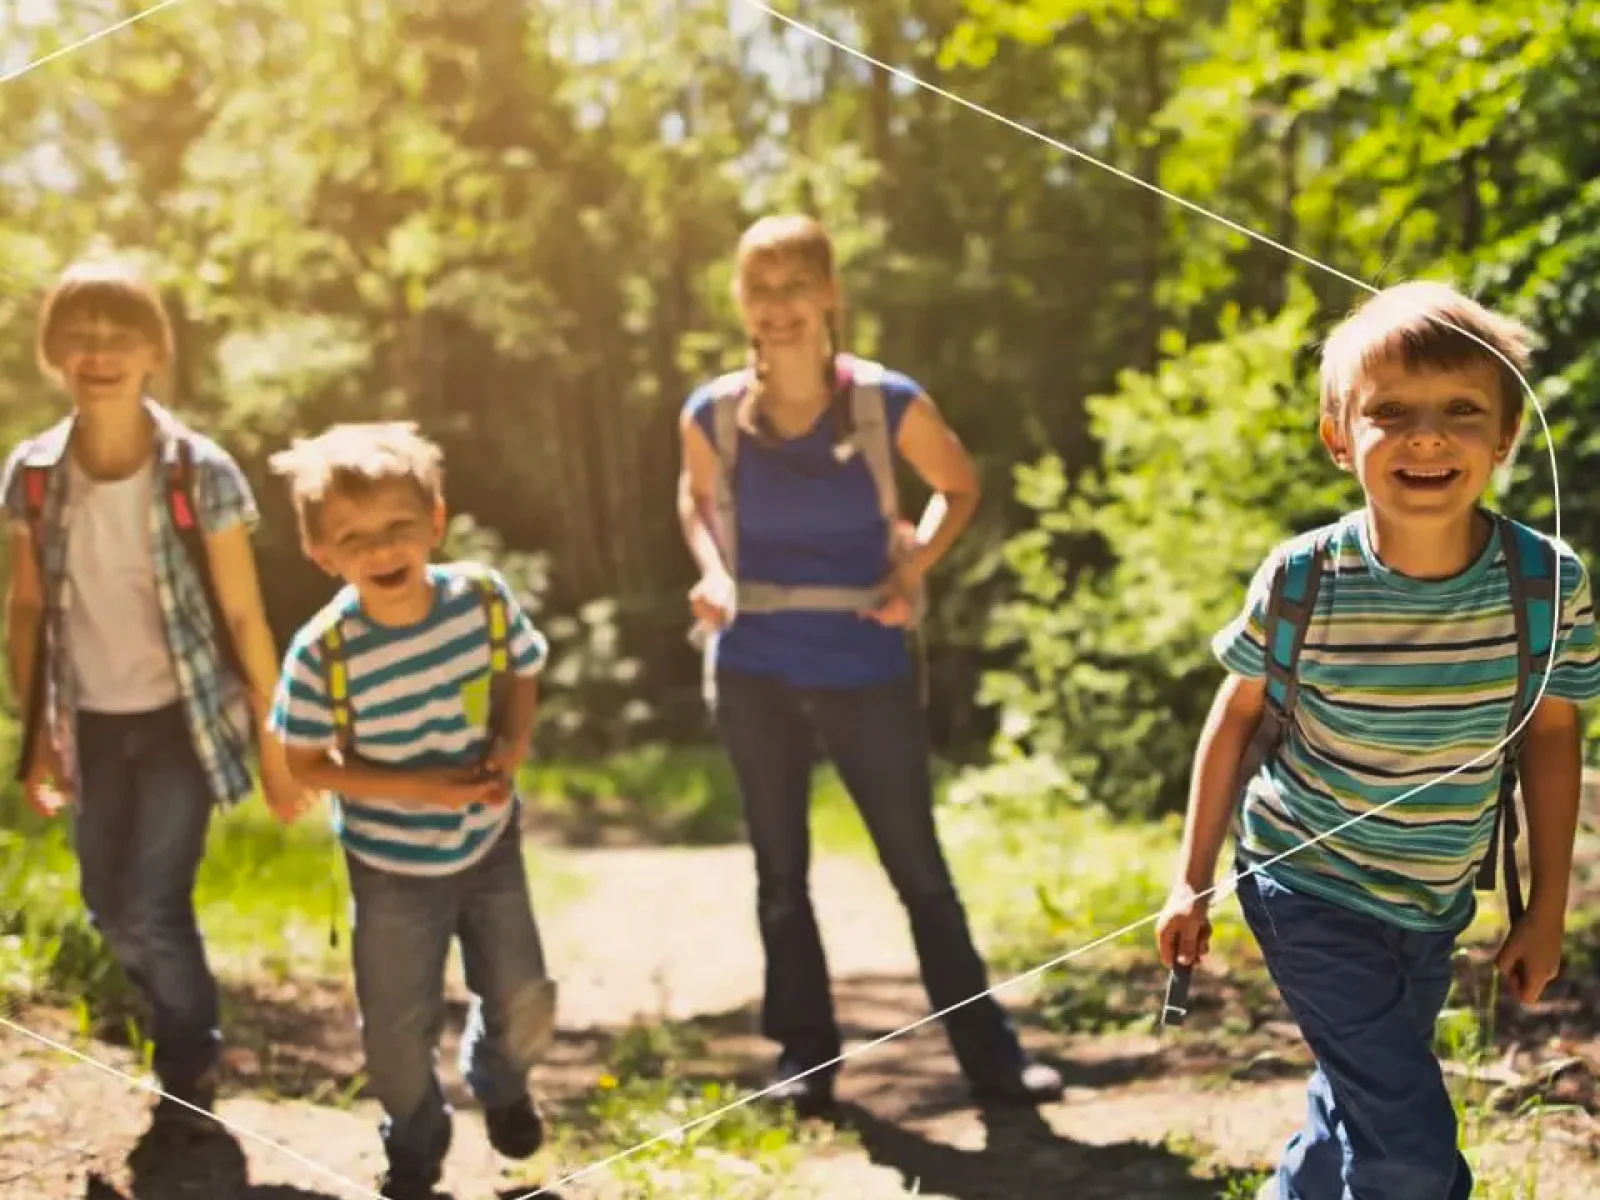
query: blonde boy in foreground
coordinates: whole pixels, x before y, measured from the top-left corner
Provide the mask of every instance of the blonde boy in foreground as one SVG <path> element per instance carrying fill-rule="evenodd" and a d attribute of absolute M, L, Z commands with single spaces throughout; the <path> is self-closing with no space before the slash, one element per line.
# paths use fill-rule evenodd
<path fill-rule="evenodd" d="M 451 941 L 459 936 L 472 1005 L 461 1047 L 461 1072 L 483 1107 L 492 1146 L 509 1158 L 530 1157 L 543 1143 L 543 1124 L 527 1090 L 527 1075 L 552 1031 L 555 1002 L 527 889 L 513 774 L 528 752 L 546 646 L 499 574 L 477 564 L 430 564 L 446 528 L 440 454 L 408 424 L 342 425 L 274 457 L 273 467 L 290 481 L 306 554 L 348 586 L 294 638 L 284 665 L 271 720 L 299 780 L 332 793 L 352 891 L 354 970 L 370 1087 L 386 1111 L 382 1134 L 390 1166 L 379 1187 L 390 1200 L 426 1200 L 439 1180 L 451 1140 L 451 1118 L 433 1064 L 444 1019 L 444 972 Z"/>
<path fill-rule="evenodd" d="M 1579 704 L 1600 693 L 1590 585 L 1572 550 L 1480 506 L 1494 469 L 1511 454 L 1524 412 L 1520 381 L 1483 342 L 1521 369 L 1528 357 L 1523 329 L 1442 285 L 1417 282 L 1385 290 L 1338 327 L 1323 350 L 1320 432 L 1330 455 L 1359 478 L 1367 503 L 1341 521 L 1280 546 L 1257 573 L 1243 613 L 1215 638 L 1214 650 L 1228 671 L 1200 740 L 1177 882 L 1157 928 L 1163 962 L 1194 965 L 1208 950 L 1207 890 L 1236 810 L 1240 872 L 1304 846 L 1238 881 L 1239 902 L 1273 979 L 1314 1055 L 1305 1126 L 1289 1140 L 1269 1194 L 1287 1200 L 1466 1200 L 1474 1179 L 1457 1146 L 1457 1120 L 1431 1041 L 1450 988 L 1452 950 L 1475 913 L 1474 878 L 1491 881 L 1497 833 L 1503 833 L 1505 769 L 1518 770 L 1527 811 L 1532 875 L 1527 911 L 1515 917 L 1496 962 L 1520 1002 L 1533 1003 L 1559 968 L 1580 782 Z M 1490 752 L 1527 717 L 1518 751 Z M 1338 826 L 1427 784 L 1425 789 L 1346 829 Z M 1553 652 L 1548 688 L 1527 716 Z M 1558 576 L 1560 624 L 1551 646 Z"/>

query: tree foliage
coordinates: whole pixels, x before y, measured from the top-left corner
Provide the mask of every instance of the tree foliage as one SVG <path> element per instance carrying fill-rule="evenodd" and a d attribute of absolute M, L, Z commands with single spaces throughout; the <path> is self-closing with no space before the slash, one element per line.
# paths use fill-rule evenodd
<path fill-rule="evenodd" d="M 1550 409 L 1567 535 L 1582 549 L 1596 539 L 1595 267 L 1600 266 L 1600 137 L 1594 133 L 1600 0 L 1409 3 L 1398 0 L 932 0 L 804 1 L 785 10 L 869 55 L 1041 134 L 1055 149 L 741 5 L 688 0 L 342 2 L 211 0 L 175 7 L 0 86 L 0 411 L 9 436 L 44 422 L 60 405 L 32 368 L 32 309 L 54 270 L 101 239 L 148 257 L 172 305 L 181 349 L 171 399 L 235 450 L 260 491 L 268 519 L 260 545 L 273 620 L 283 634 L 321 603 L 329 585 L 301 560 L 266 456 L 293 434 L 339 419 L 408 414 L 445 446 L 451 507 L 498 538 L 496 554 L 538 556 L 541 614 L 586 648 L 550 737 L 593 749 L 633 736 L 703 731 L 684 598 L 691 568 L 672 515 L 678 407 L 695 383 L 744 354 L 729 294 L 730 255 L 743 224 L 779 206 L 817 211 L 838 237 L 849 342 L 923 382 L 980 460 L 988 500 L 934 588 L 935 727 L 947 750 L 1039 748 L 1098 797 L 1134 810 L 1174 803 L 1211 678 L 1206 639 L 1239 600 L 1244 572 L 1271 539 L 1350 499 L 1315 444 L 1311 371 L 1317 337 L 1363 293 L 1355 281 L 1448 277 L 1529 321 L 1543 339 L 1533 381 Z M 5 64 L 47 53 L 116 17 L 107 6 L 64 6 L 48 20 L 27 20 L 0 13 Z M 1536 435 L 1522 454 L 1510 507 L 1551 528 L 1547 449 Z M 1336 275 L 1241 234 L 1241 226 L 1336 268 Z"/>

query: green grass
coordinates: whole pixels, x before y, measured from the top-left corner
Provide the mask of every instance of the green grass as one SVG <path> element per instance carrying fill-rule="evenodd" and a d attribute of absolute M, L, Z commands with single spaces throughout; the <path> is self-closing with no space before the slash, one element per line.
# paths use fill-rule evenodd
<path fill-rule="evenodd" d="M 528 1186 L 554 1181 L 644 1143 L 652 1143 L 594 1173 L 630 1195 L 707 1197 L 713 1200 L 765 1200 L 778 1196 L 809 1153 L 824 1144 L 834 1149 L 850 1143 L 849 1136 L 816 1124 L 803 1125 L 786 1113 L 758 1102 L 744 1104 L 712 1120 L 712 1115 L 750 1095 L 750 1091 L 702 1075 L 706 1044 L 698 1033 L 684 1024 L 664 1023 L 632 1026 L 613 1042 L 589 1100 L 577 1111 L 564 1113 L 537 1175 L 527 1173 Z M 683 1133 L 673 1132 L 698 1121 L 702 1123 Z"/>
<path fill-rule="evenodd" d="M 258 799 L 214 817 L 196 888 L 196 907 L 211 957 L 218 972 L 281 981 L 299 975 L 338 976 L 348 963 L 348 896 L 341 855 L 329 829 L 326 811 L 317 807 L 291 827 L 278 822 Z M 128 997 L 125 983 L 87 919 L 78 890 L 78 870 L 71 850 L 69 820 L 64 816 L 46 822 L 25 809 L 12 789 L 0 798 L 0 996 L 67 999 L 118 1012 Z M 574 898 L 575 878 L 547 855 L 529 852 L 529 875 L 535 906 L 543 910 Z"/>

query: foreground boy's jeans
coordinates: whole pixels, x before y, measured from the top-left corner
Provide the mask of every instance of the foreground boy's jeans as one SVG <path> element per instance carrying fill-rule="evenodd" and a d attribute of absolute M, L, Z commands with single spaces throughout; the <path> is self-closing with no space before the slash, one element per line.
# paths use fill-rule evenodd
<path fill-rule="evenodd" d="M 1451 955 L 1458 933 L 1413 933 L 1287 888 L 1257 873 L 1239 880 L 1238 898 L 1269 970 L 1318 1063 L 1307 1089 L 1307 1124 L 1288 1141 L 1277 1174 L 1280 1200 L 1467 1200 L 1473 1187 L 1470 1169 L 1458 1150 L 1455 1112 L 1432 1046 L 1435 1024 L 1451 985 Z"/>
<path fill-rule="evenodd" d="M 808 889 L 810 784 L 818 737 L 860 812 L 894 888 L 907 911 L 926 991 L 934 1009 L 939 1011 L 986 990 L 990 986 L 936 835 L 926 725 L 912 680 L 862 688 L 799 690 L 773 679 L 721 671 L 717 680 L 717 720 L 738 780 L 758 877 L 758 919 L 766 957 L 763 1033 L 781 1046 L 782 1069 L 799 1071 L 828 1062 L 841 1052 L 825 957 Z M 1019 1070 L 1024 1057 L 1010 1021 L 994 997 L 988 995 L 942 1018 L 958 1062 L 973 1083 L 1005 1081 Z"/>
<path fill-rule="evenodd" d="M 493 849 L 467 870 L 441 877 L 404 876 L 377 870 L 346 854 L 352 896 L 353 960 L 369 1087 L 385 1111 L 382 1133 L 390 1164 L 408 1174 L 437 1179 L 451 1142 L 451 1116 L 435 1069 L 436 1047 L 445 1022 L 444 977 L 451 940 L 459 937 L 466 983 L 472 997 L 460 1049 L 460 1070 L 473 1094 L 486 1109 L 508 1105 L 526 1094 L 528 1073 L 553 1032 L 556 985 L 547 976 L 540 937 L 531 908 L 518 820 L 514 814 Z"/>
<path fill-rule="evenodd" d="M 141 714 L 78 714 L 78 793 L 73 810 L 73 834 L 80 872 L 80 889 L 91 921 L 152 1011 L 155 1071 L 165 1090 L 184 1095 L 216 1064 L 220 1049 L 218 989 L 206 958 L 193 903 L 195 879 L 204 851 L 213 801 L 203 767 L 196 756 L 181 705 Z"/>

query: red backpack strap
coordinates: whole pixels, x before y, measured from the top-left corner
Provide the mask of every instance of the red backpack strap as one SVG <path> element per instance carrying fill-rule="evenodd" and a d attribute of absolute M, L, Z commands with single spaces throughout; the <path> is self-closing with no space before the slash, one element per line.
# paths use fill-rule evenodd
<path fill-rule="evenodd" d="M 193 452 L 191 442 L 185 437 L 179 436 L 176 440 L 175 451 L 169 463 L 167 475 L 167 502 L 176 529 L 185 536 L 198 529 L 193 498 Z"/>
<path fill-rule="evenodd" d="M 176 532 L 199 576 L 210 613 L 219 652 L 223 662 L 240 681 L 248 681 L 242 658 L 235 642 L 216 588 L 203 532 L 198 520 L 195 493 L 194 451 L 190 439 L 182 433 L 174 433 L 173 449 L 167 463 L 166 480 L 166 497 L 169 514 Z"/>

